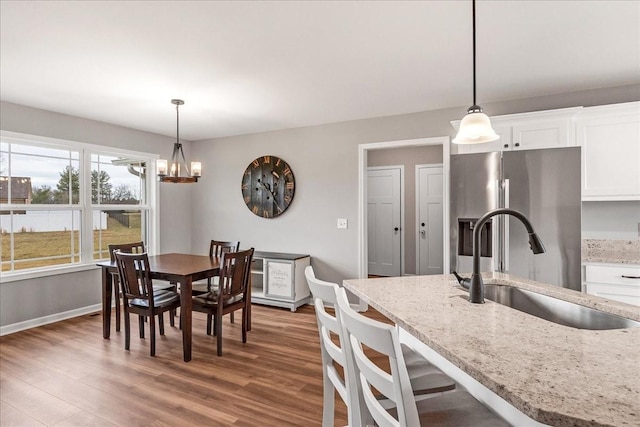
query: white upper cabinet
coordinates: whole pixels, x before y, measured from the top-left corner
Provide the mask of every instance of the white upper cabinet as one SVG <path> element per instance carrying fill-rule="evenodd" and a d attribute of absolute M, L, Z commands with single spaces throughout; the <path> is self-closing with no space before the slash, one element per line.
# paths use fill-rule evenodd
<path fill-rule="evenodd" d="M 585 108 L 578 118 L 576 126 L 578 143 L 582 148 L 582 182 L 583 200 L 640 200 L 640 102 L 629 103 Z"/>
<path fill-rule="evenodd" d="M 457 145 L 457 154 L 497 151 L 522 150 L 533 149 L 554 148 L 575 145 L 575 117 L 581 111 L 582 107 L 575 107 L 553 110 L 532 112 L 491 117 L 492 126 L 501 139 L 495 141 L 481 144 Z M 455 129 L 458 129 L 460 121 L 451 122 Z"/>

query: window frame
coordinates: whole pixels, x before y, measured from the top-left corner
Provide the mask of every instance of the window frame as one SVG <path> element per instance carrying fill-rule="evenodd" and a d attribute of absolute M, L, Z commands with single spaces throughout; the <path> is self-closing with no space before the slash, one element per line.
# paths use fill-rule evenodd
<path fill-rule="evenodd" d="M 78 204 L 69 203 L 65 204 L 37 204 L 33 205 L 19 204 L 3 204 L 2 210 L 53 211 L 75 211 L 80 212 L 80 262 L 76 263 L 5 272 L 0 271 L 0 278 L 2 283 L 96 269 L 96 263 L 101 260 L 94 259 L 93 232 L 93 212 L 97 211 L 118 210 L 139 210 L 147 215 L 147 223 L 143 233 L 147 240 L 145 244 L 150 254 L 156 253 L 158 247 L 159 223 L 158 183 L 156 177 L 156 160 L 160 158 L 158 154 L 136 151 L 80 142 L 0 130 L 3 142 L 7 142 L 46 148 L 50 148 L 79 151 L 80 191 Z M 91 203 L 91 171 L 92 165 L 91 158 L 92 154 L 127 157 L 132 159 L 144 161 L 147 165 L 145 184 L 146 202 L 138 204 L 109 204 Z"/>

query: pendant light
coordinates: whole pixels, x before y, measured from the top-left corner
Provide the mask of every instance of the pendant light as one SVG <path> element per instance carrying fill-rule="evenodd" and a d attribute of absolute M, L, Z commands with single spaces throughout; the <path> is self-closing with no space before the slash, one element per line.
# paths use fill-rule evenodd
<path fill-rule="evenodd" d="M 201 162 L 191 162 L 191 170 L 187 165 L 184 154 L 182 144 L 179 137 L 179 106 L 184 104 L 184 101 L 179 99 L 172 99 L 171 103 L 176 105 L 176 138 L 170 164 L 169 166 L 166 159 L 159 159 L 157 162 L 157 172 L 160 182 L 183 183 L 195 183 L 201 175 Z M 183 170 L 187 175 L 181 176 Z"/>
<path fill-rule="evenodd" d="M 468 108 L 466 116 L 461 121 L 457 135 L 452 142 L 456 144 L 473 144 L 489 142 L 499 139 L 499 137 L 492 128 L 489 117 L 482 112 L 482 108 L 476 104 L 476 36 L 475 13 L 475 0 L 472 0 L 473 36 L 473 105 Z"/>

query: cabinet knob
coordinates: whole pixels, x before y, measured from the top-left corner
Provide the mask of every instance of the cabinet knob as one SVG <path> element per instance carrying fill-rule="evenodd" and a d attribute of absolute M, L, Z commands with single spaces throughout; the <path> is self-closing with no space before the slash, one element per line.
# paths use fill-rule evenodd
<path fill-rule="evenodd" d="M 515 143 L 515 147 L 519 147 L 520 145 L 520 143 Z"/>
<path fill-rule="evenodd" d="M 508 148 L 510 146 L 508 144 L 504 144 L 504 148 Z"/>

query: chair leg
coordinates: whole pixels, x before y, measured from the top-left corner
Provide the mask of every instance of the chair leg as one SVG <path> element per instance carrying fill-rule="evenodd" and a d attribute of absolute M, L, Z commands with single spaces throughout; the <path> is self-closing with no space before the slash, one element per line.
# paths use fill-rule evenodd
<path fill-rule="evenodd" d="M 212 333 L 212 315 L 208 313 L 207 312 L 207 316 L 206 333 L 207 335 L 211 335 Z"/>
<path fill-rule="evenodd" d="M 328 376 L 326 371 L 326 367 L 323 366 L 323 406 L 322 427 L 333 427 L 334 423 L 335 389 Z"/>
<path fill-rule="evenodd" d="M 177 309 L 171 309 L 170 312 L 170 324 L 173 328 L 175 326 L 175 322 L 174 318 L 176 317 L 177 313 Z M 178 292 L 178 286 L 177 282 L 170 282 L 171 286 L 172 284 L 174 286 L 170 289 L 176 292 Z"/>
<path fill-rule="evenodd" d="M 164 330 L 164 313 L 162 312 L 158 314 L 158 318 L 159 330 L 160 335 L 164 335 L 165 331 Z"/>
<path fill-rule="evenodd" d="M 153 314 L 149 316 L 149 324 L 150 332 L 149 330 L 150 338 L 150 355 L 155 357 L 156 332 L 155 334 L 155 317 Z"/>
<path fill-rule="evenodd" d="M 231 312 L 230 315 L 230 323 L 235 323 L 234 320 L 234 312 Z"/>
<path fill-rule="evenodd" d="M 252 327 L 251 316 L 251 305 L 250 300 L 247 304 L 247 310 L 246 314 L 247 320 L 247 330 L 250 331 L 251 331 Z"/>
<path fill-rule="evenodd" d="M 139 330 L 140 338 L 143 339 L 145 338 L 144 326 L 145 320 L 144 316 L 139 316 Z"/>
<path fill-rule="evenodd" d="M 125 337 L 125 350 L 130 350 L 130 318 L 129 314 L 125 308 L 124 313 L 124 317 Z"/>
<path fill-rule="evenodd" d="M 214 322 L 217 338 L 217 355 L 220 356 L 222 355 L 222 317 L 221 313 L 217 314 L 215 319 Z"/>
<path fill-rule="evenodd" d="M 121 306 L 120 295 L 118 279 L 113 278 L 113 292 L 115 303 L 116 328 L 116 331 L 120 331 L 121 327 Z"/>
<path fill-rule="evenodd" d="M 243 308 L 241 314 L 242 312 L 242 342 L 245 343 L 247 342 L 247 317 L 245 314 L 245 309 Z M 232 315 L 234 314 L 232 313 L 231 313 Z"/>

